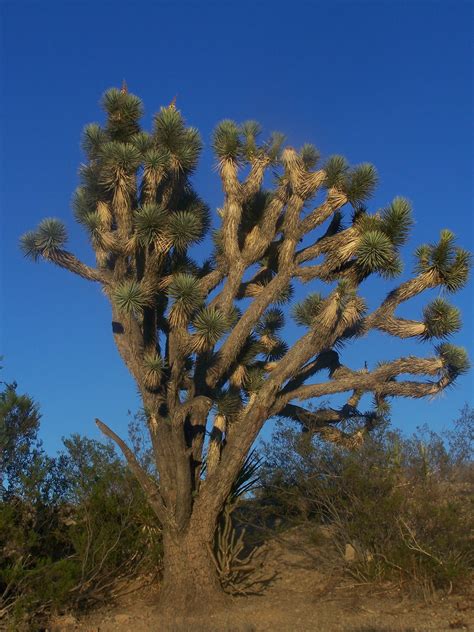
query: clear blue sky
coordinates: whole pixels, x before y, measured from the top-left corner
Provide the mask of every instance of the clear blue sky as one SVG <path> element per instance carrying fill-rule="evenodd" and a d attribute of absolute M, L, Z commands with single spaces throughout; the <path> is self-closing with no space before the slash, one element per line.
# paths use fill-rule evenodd
<path fill-rule="evenodd" d="M 4 356 L 3 379 L 14 379 L 41 403 L 43 414 L 42 435 L 48 450 L 56 450 L 62 436 L 76 431 L 98 437 L 93 421 L 97 415 L 122 432 L 127 424 L 127 411 L 139 407 L 135 389 L 113 346 L 107 302 L 96 286 L 45 263 L 35 265 L 23 259 L 17 245 L 19 236 L 47 215 L 62 218 L 69 228 L 71 248 L 89 262 L 91 258 L 84 235 L 72 219 L 70 197 L 77 184 L 77 168 L 81 160 L 79 141 L 83 125 L 103 118 L 97 102 L 105 89 L 127 80 L 130 90 L 144 99 L 147 126 L 154 111 L 178 94 L 178 106 L 191 124 L 199 128 L 206 145 L 195 181 L 198 189 L 214 209 L 221 203 L 220 187 L 209 148 L 209 137 L 216 122 L 224 118 L 260 120 L 265 129 L 285 132 L 292 146 L 313 141 L 325 155 L 343 152 L 351 162 L 372 161 L 378 168 L 381 182 L 371 208 L 378 208 L 400 194 L 412 200 L 417 221 L 412 239 L 405 249 L 408 275 L 417 243 L 436 240 L 440 228 L 449 227 L 457 233 L 463 246 L 473 249 L 473 49 L 473 4 L 457 2 L 251 2 L 89 2 L 2 2 L 1 7 L 1 195 L 2 223 L 1 350 Z M 434 401 L 395 401 L 392 420 L 405 429 L 427 420 L 436 430 L 452 419 L 465 401 L 472 402 L 473 373 L 459 380 L 458 386 Z M 388 337 L 372 336 L 347 352 L 346 360 L 356 369 L 381 357 L 394 357 L 417 350 L 414 344 L 403 345 Z M 465 327 L 453 340 L 472 349 L 473 302 L 471 285 L 452 300 L 463 309 Z M 394 282 L 367 284 L 368 301 L 372 306 Z M 419 300 L 402 312 L 415 317 L 421 312 Z M 428 356 L 432 345 L 424 344 L 418 351 Z M 289 330 L 291 340 L 298 331 Z"/>

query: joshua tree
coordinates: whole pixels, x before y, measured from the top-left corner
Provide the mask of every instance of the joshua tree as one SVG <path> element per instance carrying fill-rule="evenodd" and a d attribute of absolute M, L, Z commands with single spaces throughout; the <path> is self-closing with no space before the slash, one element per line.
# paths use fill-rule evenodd
<path fill-rule="evenodd" d="M 410 203 L 401 196 L 373 215 L 364 206 L 376 186 L 376 171 L 370 163 L 352 167 L 338 154 L 321 163 L 316 147 L 306 144 L 299 150 L 284 146 L 284 137 L 274 132 L 266 142 L 259 141 L 260 127 L 254 120 L 240 125 L 226 119 L 215 128 L 212 142 L 223 190 L 223 202 L 216 215 L 210 259 L 200 258 L 198 245 L 210 232 L 211 212 L 192 187 L 190 177 L 197 165 L 202 143 L 196 129 L 187 126 L 174 101 L 155 116 L 151 134 L 141 130 L 142 102 L 124 88 L 108 90 L 103 99 L 107 123 L 85 127 L 83 145 L 88 162 L 80 167 L 81 184 L 72 199 L 76 220 L 87 230 L 96 258 L 96 267 L 87 266 L 65 248 L 66 231 L 60 220 L 46 219 L 21 239 L 24 252 L 35 260 L 43 258 L 101 286 L 111 304 L 113 334 L 118 350 L 141 392 L 159 479 L 150 479 L 124 441 L 104 422 L 96 420 L 101 431 L 119 446 L 162 525 L 164 537 L 164 570 L 163 601 L 189 608 L 222 598 L 211 550 L 216 521 L 241 466 L 266 420 L 277 415 L 290 418 L 311 432 L 349 448 L 357 446 L 386 413 L 389 399 L 397 396 L 416 398 L 437 395 L 469 367 L 464 350 L 443 342 L 429 358 L 403 357 L 372 368 L 348 368 L 340 360 L 342 346 L 374 329 L 399 338 L 442 339 L 460 328 L 459 311 L 439 297 L 427 306 L 420 321 L 396 317 L 397 306 L 436 286 L 453 293 L 467 282 L 470 254 L 455 245 L 453 233 L 443 230 L 438 244 L 420 246 L 416 252 L 416 268 L 412 278 L 393 289 L 376 309 L 368 311 L 358 289 L 372 273 L 391 279 L 402 271 L 398 251 L 407 238 L 412 224 Z M 313 292 L 291 309 L 292 318 L 304 329 L 300 339 L 290 347 L 283 341 L 284 305 L 291 302 L 293 285 L 317 284 L 323 293 Z M 347 393 L 347 403 L 338 409 L 316 404 L 339 393 Z M 357 408 L 363 394 L 373 394 L 373 409 L 365 413 Z M 343 226 L 343 208 L 349 206 L 351 213 Z M 348 433 L 346 421 L 353 421 Z"/>

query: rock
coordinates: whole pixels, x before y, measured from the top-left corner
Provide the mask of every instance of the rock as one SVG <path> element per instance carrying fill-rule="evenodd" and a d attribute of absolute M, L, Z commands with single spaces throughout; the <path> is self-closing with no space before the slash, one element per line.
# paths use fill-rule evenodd
<path fill-rule="evenodd" d="M 51 632 L 60 632 L 64 631 L 69 630 L 75 626 L 76 626 L 78 622 L 76 618 L 72 615 L 66 615 L 62 616 L 57 616 L 51 624 Z"/>
<path fill-rule="evenodd" d="M 120 614 L 115 615 L 113 619 L 115 623 L 121 624 L 122 623 L 126 623 L 130 621 L 131 617 L 129 614 L 124 613 L 120 613 Z"/>
<path fill-rule="evenodd" d="M 355 548 L 349 543 L 348 542 L 345 546 L 345 551 L 344 558 L 346 562 L 350 562 L 355 561 L 357 557 L 357 553 Z"/>

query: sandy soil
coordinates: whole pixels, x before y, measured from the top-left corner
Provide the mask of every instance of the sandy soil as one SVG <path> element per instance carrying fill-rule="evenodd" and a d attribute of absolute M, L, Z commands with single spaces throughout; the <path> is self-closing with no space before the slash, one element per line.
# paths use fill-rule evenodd
<path fill-rule="evenodd" d="M 357 586 L 345 580 L 331 578 L 326 569 L 318 571 L 318 549 L 312 550 L 290 534 L 272 544 L 263 572 L 270 576 L 277 574 L 261 596 L 234 597 L 230 608 L 224 612 L 209 612 L 205 618 L 170 619 L 164 620 L 155 606 L 158 590 L 150 588 L 129 594 L 119 602 L 91 613 L 79 619 L 67 615 L 52 623 L 47 632 L 186 632 L 291 632 L 295 631 L 348 632 L 420 632 L 460 630 L 474 630 L 474 595 L 439 597 L 431 602 L 403 597 L 395 591 L 383 587 Z"/>

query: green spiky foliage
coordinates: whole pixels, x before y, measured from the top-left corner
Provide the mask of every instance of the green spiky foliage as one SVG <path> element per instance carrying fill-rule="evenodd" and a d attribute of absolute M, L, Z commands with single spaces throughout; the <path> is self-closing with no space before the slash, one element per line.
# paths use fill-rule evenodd
<path fill-rule="evenodd" d="M 103 107 L 107 114 L 106 134 L 113 141 L 125 142 L 131 139 L 134 135 L 140 131 L 139 122 L 143 114 L 143 106 L 141 100 L 136 96 L 122 90 L 112 88 L 105 93 L 102 100 Z"/>
<path fill-rule="evenodd" d="M 259 154 L 259 150 L 257 144 L 257 140 L 262 130 L 260 124 L 256 121 L 251 120 L 243 123 L 240 128 L 243 139 L 242 146 L 242 152 L 244 157 L 248 160 L 250 160 Z"/>
<path fill-rule="evenodd" d="M 382 271 L 389 265 L 393 257 L 393 250 L 392 245 L 389 239 L 383 232 L 376 230 L 372 230 L 364 233 L 360 242 L 357 252 L 357 259 L 362 268 L 369 272 Z"/>
<path fill-rule="evenodd" d="M 345 310 L 350 305 L 356 307 L 357 311 L 361 313 L 365 312 L 366 308 L 365 301 L 358 296 L 357 290 L 349 280 L 343 279 L 339 281 L 339 282 L 336 288 L 338 299 L 338 306 L 340 310 Z"/>
<path fill-rule="evenodd" d="M 203 297 L 199 281 L 196 277 L 191 274 L 184 272 L 177 272 L 173 277 L 168 289 L 168 294 L 174 301 L 171 310 L 170 317 L 176 323 L 185 321 L 202 305 Z"/>
<path fill-rule="evenodd" d="M 272 336 L 276 334 L 280 330 L 281 330 L 285 323 L 285 318 L 284 314 L 282 310 L 278 308 L 271 308 L 266 311 L 261 320 L 256 327 L 256 331 L 261 335 L 265 335 Z"/>
<path fill-rule="evenodd" d="M 149 352 L 144 356 L 143 364 L 144 370 L 144 378 L 147 388 L 151 389 L 155 389 L 159 388 L 161 381 L 162 381 L 166 364 L 164 359 L 155 351 Z"/>
<path fill-rule="evenodd" d="M 455 378 L 467 372 L 470 368 L 470 362 L 465 349 L 448 343 L 444 343 L 435 348 L 436 350 L 443 361 L 444 365 L 443 370 L 450 381 L 451 382 Z"/>
<path fill-rule="evenodd" d="M 320 153 L 316 147 L 309 143 L 305 143 L 302 147 L 300 151 L 300 155 L 303 161 L 305 168 L 309 170 L 314 168 L 318 162 L 320 158 Z"/>
<path fill-rule="evenodd" d="M 378 177 L 375 167 L 367 162 L 351 168 L 344 156 L 336 155 L 330 157 L 324 165 L 325 177 L 325 183 L 328 188 L 333 188 L 338 189 L 346 195 L 349 202 L 354 206 L 366 201 L 370 198 L 374 191 L 378 181 Z"/>
<path fill-rule="evenodd" d="M 104 130 L 96 123 L 88 125 L 84 128 L 82 142 L 82 147 L 89 160 L 94 160 L 99 158 L 103 146 L 107 140 L 107 136 Z"/>
<path fill-rule="evenodd" d="M 136 234 L 140 244 L 144 246 L 149 246 L 158 240 L 165 240 L 168 216 L 166 210 L 155 203 L 145 203 L 143 206 L 137 209 L 134 217 Z"/>
<path fill-rule="evenodd" d="M 34 259 L 36 259 L 40 256 L 48 257 L 56 251 L 61 249 L 65 244 L 67 240 L 67 233 L 64 224 L 60 221 L 54 218 L 45 218 L 39 225 L 35 231 L 30 231 L 21 237 L 21 246 L 25 255 Z"/>
<path fill-rule="evenodd" d="M 265 353 L 265 346 L 258 337 L 252 334 L 253 335 L 248 336 L 237 357 L 237 361 L 240 365 L 248 368 L 249 367 L 253 366 L 254 362 L 260 355 Z"/>
<path fill-rule="evenodd" d="M 337 155 L 332 155 L 327 161 L 324 166 L 325 175 L 325 183 L 328 188 L 334 188 L 342 190 L 346 182 L 349 169 L 349 165 L 347 161 L 343 156 Z"/>
<path fill-rule="evenodd" d="M 280 132 L 273 132 L 268 140 L 258 144 L 258 138 L 262 131 L 260 124 L 256 121 L 250 120 L 239 125 L 230 119 L 225 119 L 216 126 L 213 133 L 212 146 L 219 162 L 226 161 L 239 164 L 257 159 L 263 160 L 269 165 L 275 164 L 279 159 L 285 138 Z"/>
<path fill-rule="evenodd" d="M 350 170 L 347 174 L 343 189 L 350 203 L 354 205 L 358 203 L 364 202 L 370 198 L 374 191 L 377 184 L 378 178 L 377 173 L 374 166 L 368 163 L 364 163 Z"/>
<path fill-rule="evenodd" d="M 426 306 L 423 312 L 426 331 L 424 335 L 425 338 L 444 338 L 460 330 L 461 326 L 460 310 L 451 305 L 442 298 L 438 298 Z"/>
<path fill-rule="evenodd" d="M 247 375 L 244 386 L 244 391 L 248 394 L 257 393 L 261 388 L 264 384 L 265 380 L 265 369 L 260 366 L 250 366 L 247 372 Z"/>
<path fill-rule="evenodd" d="M 416 251 L 417 264 L 416 267 L 417 271 L 422 272 L 436 271 L 440 276 L 444 287 L 450 292 L 456 292 L 466 284 L 471 264 L 471 256 L 469 252 L 455 245 L 455 236 L 450 230 L 442 230 L 440 236 L 440 241 L 436 244 L 420 246 Z"/>
<path fill-rule="evenodd" d="M 116 286 L 114 290 L 113 299 L 120 310 L 127 314 L 140 313 L 149 303 L 149 297 L 140 284 L 133 280 L 127 280 Z"/>
<path fill-rule="evenodd" d="M 461 328 L 459 311 L 438 297 L 424 309 L 422 322 L 398 317 L 397 307 L 426 291 L 444 287 L 452 293 L 466 285 L 471 256 L 456 244 L 452 233 L 443 230 L 439 242 L 418 248 L 415 275 L 391 289 L 380 305 L 368 310 L 362 297 L 365 280 L 375 274 L 390 280 L 401 273 L 400 249 L 407 242 L 413 224 L 411 204 L 401 196 L 374 213 L 368 207 L 378 179 L 375 168 L 367 162 L 354 167 L 339 154 L 322 161 L 315 146 L 307 143 L 297 150 L 285 145 L 279 132 L 266 137 L 258 123 L 224 120 L 216 126 L 211 140 L 224 198 L 213 214 L 194 189 L 192 178 L 202 146 L 198 131 L 188 125 L 174 102 L 158 110 L 149 133 L 140 126 L 144 106 L 124 88 L 108 90 L 104 97 L 105 122 L 86 126 L 82 139 L 87 162 L 79 170 L 80 181 L 72 201 L 75 218 L 87 234 L 96 258 L 96 266 L 86 265 L 66 249 L 66 231 L 60 220 L 48 219 L 22 237 L 23 253 L 35 260 L 43 258 L 101 286 L 112 307 L 112 329 L 116 345 L 142 396 L 160 482 L 150 479 L 121 439 L 99 420 L 99 428 L 120 447 L 162 525 L 165 545 L 172 548 L 164 560 L 194 553 L 165 571 L 163 594 L 178 598 L 181 609 L 212 598 L 212 560 L 208 559 L 215 523 L 245 459 L 266 419 L 277 416 L 289 418 L 315 434 L 346 449 L 356 449 L 370 431 L 386 417 L 390 399 L 397 397 L 432 397 L 450 385 L 469 368 L 465 351 L 443 342 L 429 358 L 409 356 L 367 367 L 357 363 L 352 369 L 341 362 L 344 346 L 372 331 L 402 339 L 443 339 Z M 287 315 L 304 328 L 295 343 L 288 345 Z M 328 408 L 325 399 L 346 393 L 347 402 L 339 408 Z M 365 393 L 374 395 L 373 409 L 361 413 L 358 404 Z M 204 474 L 201 465 L 207 453 L 213 464 Z M 294 288 L 302 293 L 300 302 L 292 304 Z M 194 578 L 209 577 L 204 585 Z"/>
<path fill-rule="evenodd" d="M 154 123 L 154 138 L 158 146 L 163 148 L 168 151 L 171 157 L 171 163 L 173 170 L 188 173 L 192 172 L 196 167 L 202 147 L 202 143 L 198 131 L 194 128 L 190 127 L 186 127 L 183 119 L 179 111 L 174 107 L 162 108 L 155 118 Z"/>
<path fill-rule="evenodd" d="M 242 155 L 243 147 L 240 131 L 241 131 L 236 123 L 230 120 L 223 120 L 216 128 L 214 131 L 213 140 L 213 148 L 219 160 L 224 160 L 239 161 Z"/>
<path fill-rule="evenodd" d="M 278 132 L 273 132 L 270 136 L 269 140 L 264 144 L 264 149 L 268 157 L 270 164 L 275 164 L 278 160 L 280 156 L 283 145 L 285 141 L 285 136 Z"/>
<path fill-rule="evenodd" d="M 319 293 L 310 293 L 304 300 L 294 305 L 292 309 L 292 316 L 296 323 L 302 326 L 311 327 L 317 322 L 317 317 L 323 305 L 323 296 Z"/>
<path fill-rule="evenodd" d="M 206 229 L 206 216 L 201 212 L 194 208 L 188 210 L 178 211 L 170 216 L 168 223 L 168 229 L 172 243 L 178 252 L 185 252 L 191 244 L 200 242 L 204 237 Z"/>
<path fill-rule="evenodd" d="M 402 197 L 396 197 L 392 202 L 388 208 L 384 209 L 382 213 L 380 229 L 389 239 L 394 246 L 399 247 L 403 245 L 408 238 L 413 223 L 412 214 L 412 208 L 409 201 Z"/>
<path fill-rule="evenodd" d="M 210 305 L 199 310 L 193 320 L 193 326 L 196 332 L 195 337 L 195 349 L 212 348 L 219 341 L 229 328 L 230 324 L 230 320 L 227 315 L 217 308 Z"/>
<path fill-rule="evenodd" d="M 242 408 L 243 404 L 240 394 L 228 390 L 224 390 L 217 393 L 215 399 L 215 409 L 218 414 L 223 416 L 230 420 L 238 415 Z"/>

